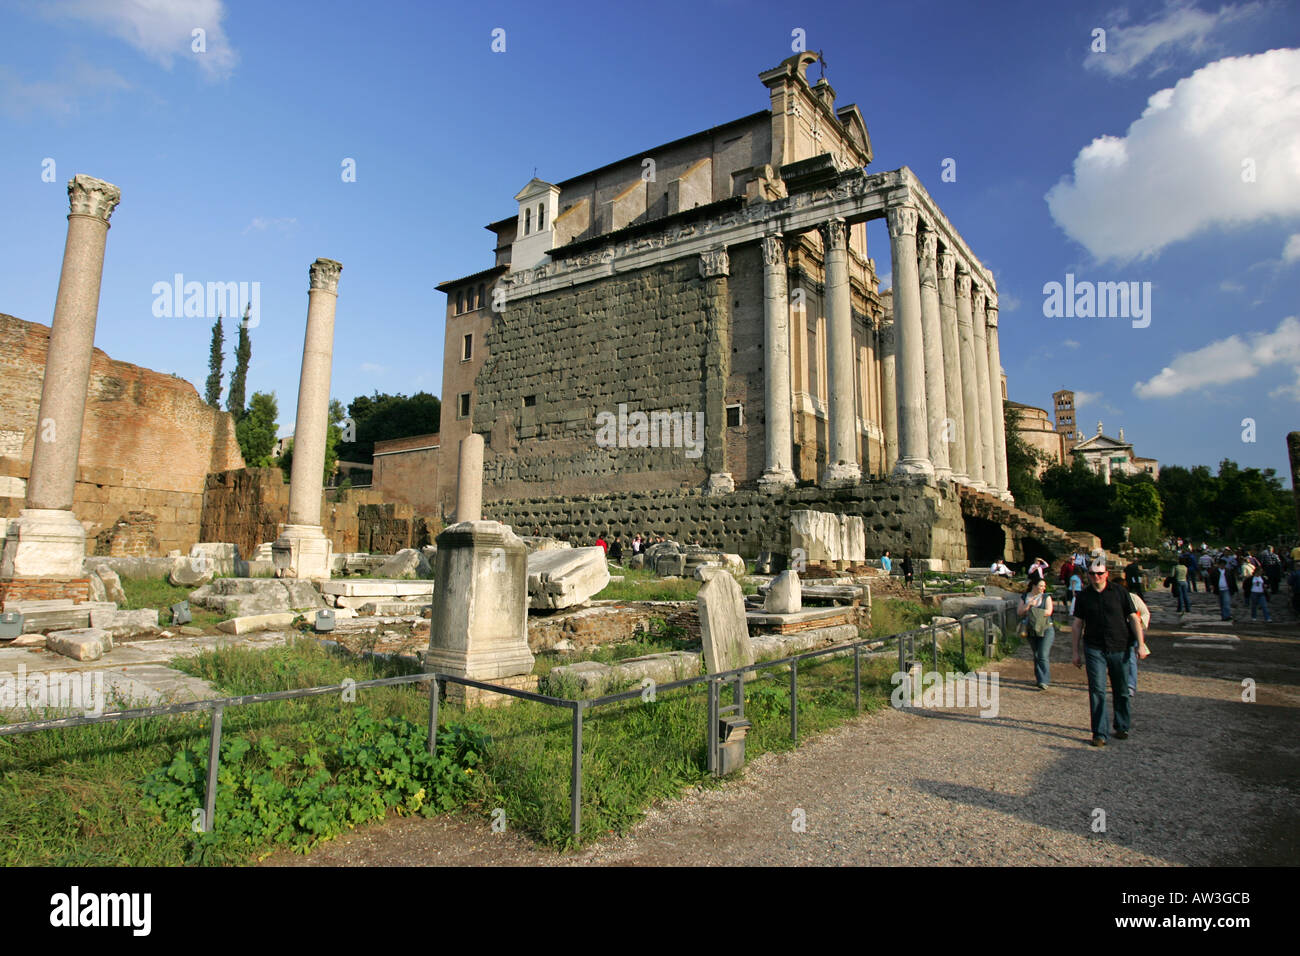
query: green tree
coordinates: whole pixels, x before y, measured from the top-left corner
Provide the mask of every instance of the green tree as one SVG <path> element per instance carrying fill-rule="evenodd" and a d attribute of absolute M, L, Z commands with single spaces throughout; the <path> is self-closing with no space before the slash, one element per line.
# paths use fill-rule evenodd
<path fill-rule="evenodd" d="M 247 412 L 236 424 L 236 436 L 247 467 L 266 467 L 274 464 L 272 456 L 276 440 L 278 408 L 274 393 L 254 392 Z"/>
<path fill-rule="evenodd" d="M 244 316 L 240 324 L 238 341 L 235 353 L 236 364 L 235 369 L 231 376 L 227 399 L 227 409 L 238 421 L 246 414 L 244 404 L 247 372 L 251 355 L 251 344 L 248 327 L 250 307 L 246 307 Z"/>
<path fill-rule="evenodd" d="M 1232 526 L 1232 533 L 1236 542 L 1246 547 L 1272 543 L 1280 535 L 1288 532 L 1289 528 L 1282 523 L 1276 513 L 1263 509 L 1244 512 L 1236 518 Z"/>
<path fill-rule="evenodd" d="M 1046 456 L 1023 440 L 1018 431 L 1021 416 L 1019 410 L 1011 405 L 1004 403 L 1004 415 L 1008 488 L 1019 505 L 1044 505 L 1044 493 L 1038 479 L 1038 470 Z"/>
<path fill-rule="evenodd" d="M 340 442 L 339 453 L 344 460 L 365 463 L 373 462 L 374 442 L 437 432 L 440 427 L 441 404 L 439 398 L 427 392 L 419 392 L 412 396 L 383 394 L 376 391 L 373 396 L 358 396 L 348 405 L 348 412 L 355 428 L 355 442 Z"/>
<path fill-rule="evenodd" d="M 223 357 L 224 335 L 222 323 L 222 317 L 220 313 L 213 327 L 210 350 L 209 376 L 206 381 L 205 394 L 205 400 L 213 409 L 220 409 L 220 401 Z"/>
<path fill-rule="evenodd" d="M 1185 467 L 1174 465 L 1161 467 L 1156 487 L 1161 499 L 1164 526 L 1173 534 L 1189 539 L 1204 539 L 1217 534 L 1215 515 L 1215 502 L 1218 492 L 1218 481 L 1206 466 Z"/>

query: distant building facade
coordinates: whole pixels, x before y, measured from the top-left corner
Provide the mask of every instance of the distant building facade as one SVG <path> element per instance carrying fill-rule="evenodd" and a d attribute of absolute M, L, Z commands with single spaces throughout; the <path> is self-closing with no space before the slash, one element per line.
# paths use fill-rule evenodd
<path fill-rule="evenodd" d="M 1148 474 L 1156 481 L 1159 476 L 1158 460 L 1136 456 L 1132 444 L 1126 441 L 1123 428 L 1118 429 L 1118 438 L 1112 438 L 1103 434 L 1103 423 L 1098 421 L 1096 434 L 1074 445 L 1073 454 L 1077 457 L 1081 457 L 1092 470 L 1102 475 L 1109 485 L 1111 476 L 1116 472 L 1128 475 Z"/>
<path fill-rule="evenodd" d="M 1071 452 L 1079 437 L 1076 424 L 1075 411 L 1075 393 L 1071 390 L 1063 389 L 1053 393 L 1053 402 L 1055 418 L 1055 430 L 1061 435 L 1063 444 L 1063 455 Z"/>
<path fill-rule="evenodd" d="M 1067 454 L 1064 435 L 1053 422 L 1045 409 L 1007 400 L 1007 406 L 1018 413 L 1016 433 L 1024 443 L 1041 455 L 1035 474 L 1039 478 L 1048 467 L 1066 462 Z"/>

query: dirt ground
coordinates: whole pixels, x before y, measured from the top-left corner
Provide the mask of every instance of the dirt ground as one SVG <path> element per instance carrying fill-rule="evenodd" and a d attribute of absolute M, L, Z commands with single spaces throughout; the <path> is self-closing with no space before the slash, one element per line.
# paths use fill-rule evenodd
<path fill-rule="evenodd" d="M 1165 593 L 1152 599 L 1151 657 L 1141 665 L 1131 738 L 1090 748 L 1086 676 L 1071 665 L 1069 632 L 1057 636 L 1052 655 L 1052 688 L 1037 691 L 1028 650 L 991 666 L 999 675 L 999 713 L 984 719 L 973 709 L 888 710 L 863 716 L 792 751 L 754 759 L 736 780 L 719 789 L 694 791 L 655 807 L 633 831 L 565 855 L 541 848 L 517 832 L 492 833 L 489 819 L 463 816 L 394 820 L 345 836 L 304 856 L 281 854 L 264 865 L 316 866 L 453 865 L 1295 865 L 1300 862 L 1300 750 L 1295 733 L 1300 702 L 1300 627 L 1284 612 L 1269 626 L 1242 620 L 1221 627 L 1208 595 L 1195 595 L 1195 617 L 1178 620 Z M 1245 680 L 1254 681 L 1254 702 L 1243 701 Z"/>

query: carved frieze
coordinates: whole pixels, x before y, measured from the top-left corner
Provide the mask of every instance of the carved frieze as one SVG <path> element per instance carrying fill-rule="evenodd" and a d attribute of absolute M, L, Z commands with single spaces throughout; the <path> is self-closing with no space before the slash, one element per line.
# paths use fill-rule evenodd
<path fill-rule="evenodd" d="M 700 277 L 706 279 L 729 276 L 729 258 L 725 247 L 720 249 L 706 251 L 700 254 L 699 261 Z"/>

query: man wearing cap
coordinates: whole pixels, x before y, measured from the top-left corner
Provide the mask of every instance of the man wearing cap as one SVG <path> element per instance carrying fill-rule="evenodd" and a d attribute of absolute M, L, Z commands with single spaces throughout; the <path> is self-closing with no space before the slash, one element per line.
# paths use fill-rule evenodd
<path fill-rule="evenodd" d="M 1104 558 L 1097 558 L 1090 563 L 1088 573 L 1090 586 L 1081 593 L 1075 603 L 1072 626 L 1073 664 L 1082 668 L 1086 657 L 1092 735 L 1091 746 L 1100 747 L 1106 745 L 1106 681 L 1109 674 L 1112 699 L 1114 736 L 1122 740 L 1128 738 L 1130 726 L 1130 694 L 1127 670 L 1130 646 L 1136 643 L 1137 659 L 1144 659 L 1149 656 L 1140 618 L 1128 593 L 1121 587 L 1107 587 L 1108 575 Z"/>

